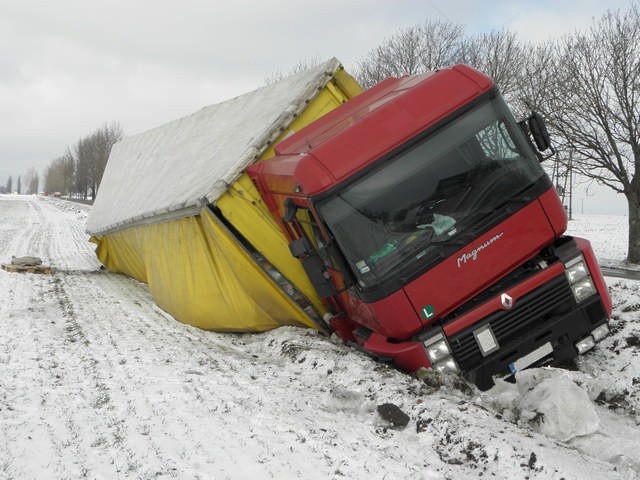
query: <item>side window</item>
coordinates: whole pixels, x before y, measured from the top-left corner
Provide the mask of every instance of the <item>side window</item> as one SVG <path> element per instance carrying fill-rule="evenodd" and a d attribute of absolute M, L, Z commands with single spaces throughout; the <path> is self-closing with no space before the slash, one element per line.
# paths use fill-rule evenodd
<path fill-rule="evenodd" d="M 506 125 L 501 121 L 495 121 L 477 133 L 476 137 L 486 156 L 492 160 L 510 160 L 519 158 L 520 153 L 507 129 Z"/>

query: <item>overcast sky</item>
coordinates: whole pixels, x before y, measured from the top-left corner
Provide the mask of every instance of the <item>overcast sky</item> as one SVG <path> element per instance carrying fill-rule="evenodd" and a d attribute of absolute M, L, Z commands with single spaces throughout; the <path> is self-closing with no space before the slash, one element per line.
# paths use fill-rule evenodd
<path fill-rule="evenodd" d="M 9 175 L 15 180 L 33 166 L 42 174 L 44 167 L 83 137 L 106 123 L 118 121 L 127 135 L 137 133 L 260 86 L 276 71 L 286 72 L 302 59 L 338 57 L 349 71 L 371 50 L 402 28 L 435 19 L 464 24 L 468 34 L 505 28 L 517 32 L 522 40 L 544 40 L 573 30 L 586 28 L 608 9 L 628 8 L 630 0 L 540 0 L 536 1 L 504 0 L 481 2 L 474 0 L 334 0 L 312 1 L 262 0 L 102 1 L 0 0 L 0 184 L 4 185 Z M 601 204 L 586 196 L 581 205 Z"/>

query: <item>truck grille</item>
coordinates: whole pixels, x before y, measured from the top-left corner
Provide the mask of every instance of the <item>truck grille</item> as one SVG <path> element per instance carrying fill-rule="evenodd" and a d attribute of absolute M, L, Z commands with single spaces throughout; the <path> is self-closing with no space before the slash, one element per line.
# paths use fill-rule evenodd
<path fill-rule="evenodd" d="M 526 333 L 542 326 L 551 318 L 568 311 L 576 304 L 570 287 L 564 275 L 559 275 L 547 283 L 519 299 L 511 310 L 495 312 L 482 321 L 475 324 L 449 338 L 450 345 L 458 363 L 463 370 L 471 369 L 477 367 L 484 359 L 472 332 L 483 325 L 490 324 L 501 348 L 492 355 L 508 356 L 513 352 L 509 352 L 509 344 Z"/>

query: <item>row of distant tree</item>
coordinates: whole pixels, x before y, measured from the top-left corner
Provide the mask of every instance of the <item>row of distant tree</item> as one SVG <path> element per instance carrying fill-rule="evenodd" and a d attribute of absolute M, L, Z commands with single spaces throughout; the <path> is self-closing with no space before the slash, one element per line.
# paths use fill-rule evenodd
<path fill-rule="evenodd" d="M 64 154 L 52 160 L 45 170 L 43 182 L 34 168 L 29 169 L 24 176 L 18 176 L 14 183 L 12 175 L 8 178 L 5 185 L 0 185 L 0 193 L 36 194 L 42 191 L 54 194 L 84 199 L 91 199 L 95 197 L 103 175 L 112 146 L 123 137 L 123 131 L 119 123 L 111 123 L 99 128 L 92 133 L 82 138 L 72 147 L 67 148 Z"/>
<path fill-rule="evenodd" d="M 34 194 L 39 192 L 40 177 L 34 168 L 30 168 L 24 176 L 24 183 L 21 176 L 18 176 L 14 186 L 13 176 L 9 176 L 5 185 L 0 185 L 0 193 L 12 193 L 16 192 L 19 194 Z"/>
<path fill-rule="evenodd" d="M 54 159 L 45 170 L 44 190 L 51 193 L 58 192 L 63 195 L 68 195 L 75 198 L 90 199 L 95 198 L 99 186 L 103 175 L 112 146 L 124 136 L 121 126 L 117 123 L 107 124 L 81 139 L 72 147 L 67 148 L 63 155 Z"/>

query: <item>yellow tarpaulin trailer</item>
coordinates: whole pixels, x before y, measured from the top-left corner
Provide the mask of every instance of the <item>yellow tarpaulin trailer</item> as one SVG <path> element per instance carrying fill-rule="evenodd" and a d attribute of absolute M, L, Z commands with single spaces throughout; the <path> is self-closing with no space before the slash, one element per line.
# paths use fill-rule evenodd
<path fill-rule="evenodd" d="M 247 166 L 273 156 L 273 145 L 362 91 L 335 58 L 321 65 L 233 99 L 203 109 L 189 116 L 125 139 L 114 146 L 87 224 L 100 261 L 111 271 L 125 273 L 147 284 L 156 303 L 178 320 L 201 328 L 222 331 L 262 331 L 288 324 L 318 327 L 317 319 L 327 312 L 307 278 L 298 260 L 291 256 L 286 239 L 244 170 Z"/>

